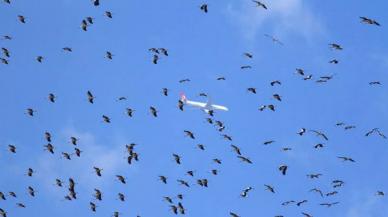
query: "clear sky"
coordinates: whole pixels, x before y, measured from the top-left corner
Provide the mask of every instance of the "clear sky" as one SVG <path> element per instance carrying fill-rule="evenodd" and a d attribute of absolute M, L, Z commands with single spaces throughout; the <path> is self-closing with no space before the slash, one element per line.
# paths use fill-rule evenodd
<path fill-rule="evenodd" d="M 387 74 L 388 68 L 388 17 L 386 10 L 388 3 L 382 0 L 370 1 L 363 0 L 341 1 L 265 0 L 268 10 L 256 7 L 251 0 L 207 0 L 209 13 L 202 12 L 199 8 L 204 2 L 195 0 L 128 0 L 101 0 L 101 6 L 95 7 L 90 0 L 33 0 L 11 0 L 11 4 L 0 3 L 0 35 L 11 35 L 13 40 L 0 40 L 0 46 L 10 50 L 9 65 L 0 64 L 0 172 L 0 191 L 6 194 L 6 201 L 0 200 L 0 207 L 12 217 L 35 216 L 110 216 L 117 210 L 124 216 L 160 217 L 174 216 L 163 196 L 171 196 L 176 204 L 179 200 L 174 196 L 182 192 L 187 217 L 222 217 L 234 212 L 244 217 L 257 216 L 302 216 L 301 211 L 315 216 L 352 217 L 382 217 L 388 213 L 387 198 L 376 196 L 376 191 L 388 191 L 387 140 L 375 135 L 368 137 L 363 136 L 372 128 L 379 128 L 388 134 Z M 199 93 L 208 93 L 216 104 L 227 106 L 231 111 L 216 113 L 214 119 L 223 121 L 226 126 L 225 133 L 233 137 L 233 142 L 225 141 L 215 127 L 206 122 L 207 115 L 202 111 L 187 107 L 183 113 L 176 107 L 180 92 L 185 92 L 189 100 L 206 101 Z M 70 176 L 76 181 L 77 200 L 64 201 L 67 189 L 54 186 L 56 177 L 66 182 Z M 132 165 L 126 163 L 125 144 L 135 143 L 140 160 Z M 73 155 L 70 161 L 61 157 L 61 152 L 73 152 L 70 136 L 79 138 L 78 147 L 83 151 L 80 159 Z M 157 65 L 152 63 L 151 47 L 168 49 L 169 57 L 161 56 Z M 242 163 L 231 149 L 230 144 L 237 145 L 254 164 Z M 55 152 L 54 156 L 44 150 L 46 130 L 51 133 Z M 301 127 L 311 130 L 320 130 L 328 136 L 328 142 L 308 131 L 301 137 L 297 133 Z M 94 24 L 85 32 L 80 28 L 82 19 L 88 16 L 94 17 Z M 359 16 L 365 16 L 381 22 L 380 27 L 360 23 Z M 336 190 L 338 194 L 323 198 L 309 190 L 316 187 L 326 193 Z M 305 81 L 295 73 L 295 68 L 303 68 L 307 75 L 312 74 L 314 78 Z M 300 201 L 305 199 L 309 201 L 299 207 L 295 205 L 281 206 L 283 202 L 290 200 Z M 94 188 L 100 188 L 104 199 L 100 202 L 93 198 Z M 331 182 L 337 179 L 344 180 L 345 186 L 333 190 Z M 335 126 L 338 121 L 357 127 L 348 131 Z M 332 79 L 322 85 L 316 82 L 320 76 L 334 75 Z M 209 179 L 209 188 L 198 187 L 196 179 Z M 247 198 L 240 198 L 241 191 L 248 186 L 254 187 Z M 277 168 L 281 163 L 289 166 L 286 176 L 281 175 Z M 86 93 L 89 89 L 96 97 L 94 105 L 88 103 Z M 260 112 L 258 107 L 274 103 L 276 111 L 265 110 Z M 27 194 L 27 186 L 34 186 L 37 195 L 34 199 Z M 283 42 L 283 46 L 273 42 L 263 34 L 271 34 Z M 344 47 L 342 51 L 330 50 L 329 43 L 337 43 Z M 173 161 L 172 153 L 182 155 L 182 164 L 178 165 Z M 119 174 L 127 178 L 127 185 L 120 184 L 114 177 Z M 135 110 L 133 118 L 126 117 L 125 110 L 128 106 Z M 176 179 L 183 179 L 192 184 L 190 188 L 179 185 Z M 157 108 L 159 115 L 156 119 L 149 112 L 150 105 Z M 92 213 L 88 207 L 91 200 L 97 204 L 97 213 Z M 184 130 L 191 130 L 196 136 L 195 140 L 185 137 Z M 324 174 L 318 179 L 311 180 L 305 176 L 312 173 Z M 55 104 L 46 99 L 50 92 L 58 96 Z M 102 168 L 102 178 L 94 174 L 93 165 Z M 168 185 L 163 184 L 157 179 L 160 174 L 168 177 Z M 342 162 L 337 156 L 352 157 L 356 162 Z M 128 196 L 124 203 L 117 199 L 118 191 Z M 329 208 L 318 205 L 326 202 L 341 202 Z M 275 195 L 265 189 L 264 183 L 275 187 Z M 110 124 L 103 123 L 101 115 L 107 115 L 112 119 Z M 25 176 L 29 166 L 36 171 L 33 177 Z M 17 146 L 17 154 L 8 151 L 9 143 Z M 28 107 L 36 111 L 33 118 L 25 114 Z M 282 96 L 282 102 L 278 102 L 271 96 L 276 93 Z M 103 15 L 106 10 L 113 12 L 113 20 Z M 113 52 L 113 60 L 105 58 L 105 51 Z M 26 24 L 18 22 L 17 15 L 25 16 Z M 257 87 L 256 96 L 246 90 L 250 87 Z M 201 152 L 196 146 L 200 143 L 206 145 L 206 150 Z M 272 80 L 280 80 L 282 85 L 271 87 Z M 220 166 L 211 161 L 215 157 L 223 160 Z M 324 142 L 325 148 L 317 150 L 312 147 Z M 28 208 L 23 209 L 16 206 L 17 201 L 24 203 Z M 170 90 L 168 97 L 161 95 L 164 87 Z M 72 47 L 73 53 L 63 52 L 62 47 Z M 184 173 L 189 170 L 195 171 L 194 179 Z M 219 169 L 219 176 L 211 175 L 211 169 Z M 7 195 L 11 190 L 19 196 L 15 199 Z M 264 146 L 263 141 L 276 140 L 272 145 Z M 36 56 L 44 56 L 43 63 L 37 63 Z M 328 64 L 331 59 L 339 59 L 339 64 Z M 252 69 L 240 70 L 242 65 L 251 65 Z M 192 80 L 186 84 L 177 81 L 187 78 Z M 252 59 L 245 57 L 244 52 L 254 54 Z M 372 81 L 380 81 L 381 85 L 368 85 Z M 291 151 L 283 152 L 282 147 L 292 147 Z M 127 97 L 127 101 L 116 101 L 121 96 Z M 225 77 L 226 81 L 218 81 L 217 77 Z"/>

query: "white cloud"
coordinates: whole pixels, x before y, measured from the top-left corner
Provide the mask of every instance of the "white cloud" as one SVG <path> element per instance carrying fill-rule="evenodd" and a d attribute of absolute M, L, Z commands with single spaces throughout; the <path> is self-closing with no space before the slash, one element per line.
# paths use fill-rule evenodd
<path fill-rule="evenodd" d="M 323 25 L 317 16 L 311 11 L 303 0 L 278 0 L 267 3 L 268 10 L 265 10 L 256 6 L 252 1 L 234 1 L 228 5 L 227 13 L 228 13 L 236 24 L 241 28 L 244 35 L 248 40 L 252 40 L 258 36 L 260 30 L 268 26 L 265 31 L 273 31 L 271 32 L 262 32 L 259 34 L 269 33 L 280 37 L 284 37 L 288 34 L 297 34 L 302 36 L 305 40 L 312 41 L 317 35 L 324 35 L 326 31 Z"/>
<path fill-rule="evenodd" d="M 120 141 L 114 141 L 110 144 L 101 145 L 92 134 L 85 132 L 80 132 L 72 128 L 67 128 L 61 134 L 66 141 L 69 141 L 70 136 L 73 136 L 79 139 L 79 143 L 77 147 L 82 150 L 81 157 L 77 157 L 73 155 L 71 160 L 60 158 L 62 150 L 69 153 L 74 153 L 74 146 L 70 142 L 63 142 L 60 144 L 54 144 L 55 148 L 55 156 L 45 151 L 39 158 L 37 171 L 42 182 L 52 190 L 56 178 L 59 178 L 66 183 L 70 177 L 74 178 L 80 191 L 90 191 L 95 187 L 99 187 L 104 188 L 116 183 L 116 175 L 122 175 L 127 176 L 132 173 L 137 171 L 137 165 L 135 164 L 130 166 L 126 163 L 124 143 L 120 143 Z M 94 172 L 93 165 L 103 169 L 102 173 L 103 177 L 97 177 Z"/>

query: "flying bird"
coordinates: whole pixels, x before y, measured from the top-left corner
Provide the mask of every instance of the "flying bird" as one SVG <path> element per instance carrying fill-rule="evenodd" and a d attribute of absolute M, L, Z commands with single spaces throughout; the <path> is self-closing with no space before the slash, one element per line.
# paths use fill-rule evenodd
<path fill-rule="evenodd" d="M 201 10 L 206 13 L 208 13 L 208 5 L 206 4 L 204 4 L 200 6 L 200 10 Z"/>
<path fill-rule="evenodd" d="M 280 171 L 282 171 L 280 172 L 284 175 L 286 175 L 288 167 L 287 165 L 280 165 L 278 169 Z"/>
<path fill-rule="evenodd" d="M 26 19 L 23 15 L 19 15 L 17 16 L 19 21 L 24 24 L 26 23 Z"/>
<path fill-rule="evenodd" d="M 263 3 L 259 1 L 253 0 L 251 1 L 257 4 L 255 5 L 258 7 L 262 7 L 262 8 L 267 10 L 268 9 L 266 5 Z"/>
<path fill-rule="evenodd" d="M 376 20 L 365 17 L 360 17 L 362 23 L 368 24 L 371 25 L 381 26 Z"/>

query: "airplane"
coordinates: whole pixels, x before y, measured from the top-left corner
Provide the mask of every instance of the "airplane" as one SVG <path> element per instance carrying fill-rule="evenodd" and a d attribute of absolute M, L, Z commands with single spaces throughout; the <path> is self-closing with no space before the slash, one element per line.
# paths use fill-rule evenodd
<path fill-rule="evenodd" d="M 209 114 L 210 114 L 215 110 L 228 111 L 228 108 L 224 106 L 213 104 L 210 99 L 209 99 L 207 103 L 200 102 L 188 100 L 184 93 L 179 94 L 181 95 L 180 101 L 183 102 L 184 105 L 188 105 L 194 107 L 199 108 L 205 112 Z"/>

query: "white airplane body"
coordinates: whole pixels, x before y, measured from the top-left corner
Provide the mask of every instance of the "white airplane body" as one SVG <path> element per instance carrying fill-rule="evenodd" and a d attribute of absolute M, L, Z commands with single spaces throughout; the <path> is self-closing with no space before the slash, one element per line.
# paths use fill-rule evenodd
<path fill-rule="evenodd" d="M 213 104 L 212 104 L 210 100 L 206 103 L 200 102 L 195 101 L 187 100 L 186 96 L 183 94 L 181 94 L 181 99 L 180 99 L 185 105 L 189 105 L 190 106 L 199 108 L 207 113 L 208 113 L 211 111 L 217 110 L 228 111 L 228 108 L 224 106 Z"/>

